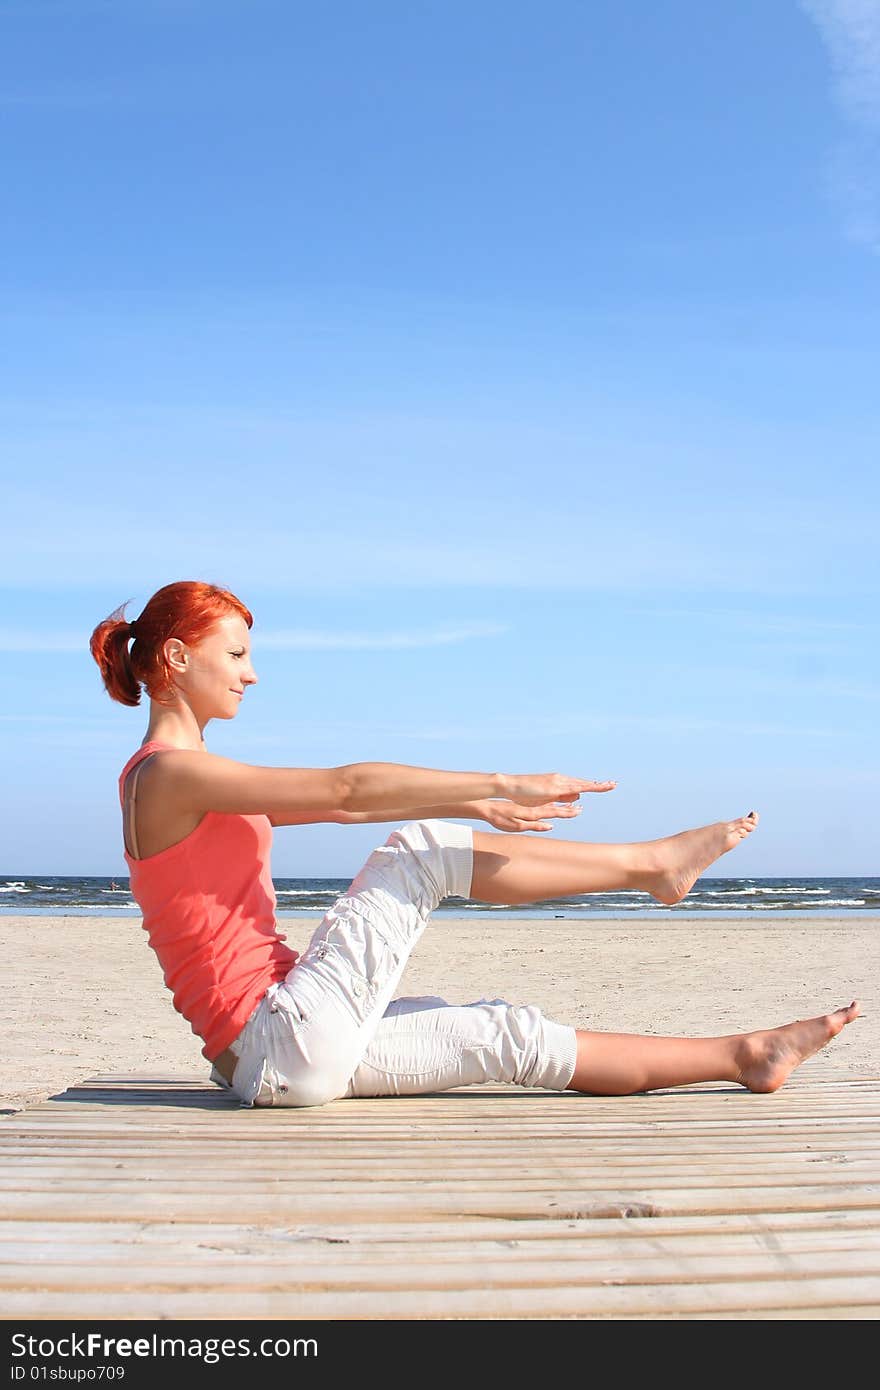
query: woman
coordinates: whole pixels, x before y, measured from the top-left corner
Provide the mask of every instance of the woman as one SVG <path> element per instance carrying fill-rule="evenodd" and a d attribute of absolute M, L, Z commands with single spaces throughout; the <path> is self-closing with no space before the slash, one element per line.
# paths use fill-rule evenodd
<path fill-rule="evenodd" d="M 756 813 L 649 842 L 605 845 L 521 837 L 578 814 L 580 793 L 609 791 L 614 784 L 565 776 L 448 772 L 387 763 L 362 763 L 323 769 L 251 766 L 208 753 L 203 736 L 209 720 L 235 718 L 247 688 L 256 683 L 250 648 L 251 612 L 228 590 L 202 582 L 178 582 L 159 589 L 133 624 L 120 608 L 95 628 L 89 645 L 111 699 L 135 706 L 144 687 L 151 698 L 147 736 L 120 773 L 119 790 L 131 887 L 176 1006 L 203 1042 L 214 1080 L 230 1088 L 245 1105 L 315 1106 L 342 1097 L 419 1093 L 491 1080 L 584 1093 L 624 1094 L 709 1080 L 728 1080 L 762 1093 L 777 1090 L 792 1070 L 857 1016 L 858 1002 L 821 1017 L 758 1032 L 707 1038 L 675 1038 L 587 1032 L 546 1019 L 538 1008 L 491 1000 L 456 1007 L 437 997 L 392 999 L 410 953 L 438 903 L 450 894 L 492 903 L 517 904 L 572 894 L 639 888 L 667 905 L 681 901 L 704 869 L 756 829 Z M 277 929 L 269 858 L 273 826 L 321 822 L 346 823 L 401 822 L 367 861 L 347 891 L 326 915 L 301 956 L 287 947 Z M 483 820 L 503 834 L 474 831 L 460 820 Z"/>

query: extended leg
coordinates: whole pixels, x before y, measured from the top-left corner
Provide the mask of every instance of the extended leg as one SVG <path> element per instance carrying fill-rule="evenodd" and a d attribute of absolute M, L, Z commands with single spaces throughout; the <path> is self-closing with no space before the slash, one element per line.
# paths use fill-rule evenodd
<path fill-rule="evenodd" d="M 524 835 L 473 831 L 473 874 L 470 896 L 476 900 L 510 904 L 528 903 L 543 898 L 626 889 L 642 889 L 668 905 L 680 901 L 702 872 L 715 860 L 741 842 L 757 826 L 756 812 L 729 822 L 719 822 L 658 840 L 624 844 L 599 844 L 539 838 Z"/>
<path fill-rule="evenodd" d="M 755 1092 L 777 1091 L 792 1071 L 859 1014 L 857 1001 L 835 1013 L 769 1030 L 717 1037 L 681 1038 L 579 1031 L 548 1019 L 538 1007 L 485 999 L 463 1006 L 450 1005 L 440 997 L 432 996 L 394 1000 L 387 1008 L 348 1085 L 346 1097 L 419 1094 L 493 1081 L 557 1090 L 566 1089 L 593 1094 L 622 1095 L 707 1081 L 733 1081 Z"/>
<path fill-rule="evenodd" d="M 828 1015 L 796 1022 L 774 1029 L 720 1037 L 684 1038 L 577 1031 L 577 1066 L 568 1089 L 595 1094 L 619 1095 L 712 1080 L 737 1082 L 756 1092 L 777 1091 L 792 1071 L 857 1017 L 860 1005 L 855 1002 Z"/>

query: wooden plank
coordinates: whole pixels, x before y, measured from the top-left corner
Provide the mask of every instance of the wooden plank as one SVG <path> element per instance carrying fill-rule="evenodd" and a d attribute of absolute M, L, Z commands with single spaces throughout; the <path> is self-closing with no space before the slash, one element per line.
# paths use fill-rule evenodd
<path fill-rule="evenodd" d="M 159 1132 L 173 1132 L 176 1127 L 199 1134 L 202 1130 L 228 1136 L 240 1132 L 259 1137 L 280 1124 L 326 1134 L 346 1134 L 355 1137 L 408 1132 L 417 1137 L 423 1127 L 435 1124 L 440 1118 L 449 1123 L 451 1133 L 476 1133 L 504 1121 L 514 1135 L 581 1138 L 591 1135 L 635 1134 L 641 1131 L 712 1133 L 713 1129 L 749 1127 L 759 1134 L 777 1124 L 792 1127 L 841 1122 L 856 1126 L 880 1119 L 880 1102 L 877 1098 L 822 1107 L 792 1106 L 775 1108 L 698 1106 L 634 1113 L 635 1107 L 597 1110 L 561 1122 L 495 1107 L 483 1113 L 448 1108 L 439 1101 L 435 1113 L 406 1120 L 402 1115 L 352 1114 L 352 1102 L 336 1100 L 323 1107 L 281 1107 L 253 1108 L 222 1102 L 216 1105 L 161 1103 L 152 1095 L 111 1103 L 78 1106 L 66 1115 L 57 1108 L 16 1112 L 0 1120 L 0 1142 L 12 1142 L 15 1137 L 69 1129 L 99 1132 L 115 1127 L 124 1130 L 135 1123 L 152 1127 Z"/>
<path fill-rule="evenodd" d="M 196 1247 L 200 1242 L 253 1245 L 268 1258 L 274 1246 L 371 1246 L 394 1249 L 429 1242 L 436 1246 L 465 1244 L 469 1250 L 484 1242 L 523 1245 L 529 1242 L 572 1242 L 593 1245 L 606 1241 L 660 1241 L 709 1242 L 712 1249 L 727 1241 L 764 1244 L 803 1240 L 807 1249 L 814 1242 L 852 1235 L 880 1244 L 880 1211 L 848 1209 L 837 1211 L 801 1211 L 643 1217 L 615 1220 L 464 1218 L 400 1221 L 393 1224 L 360 1222 L 343 1236 L 336 1224 L 308 1222 L 268 1228 L 253 1222 L 199 1223 L 185 1220 L 117 1221 L 76 1220 L 60 1222 L 22 1219 L 0 1223 L 0 1242 L 44 1242 L 55 1247 L 65 1242 L 133 1243 L 137 1245 L 170 1243 Z"/>
<path fill-rule="evenodd" d="M 803 1134 L 780 1138 L 774 1134 L 746 1137 L 734 1129 L 712 1141 L 680 1138 L 661 1145 L 657 1138 L 631 1138 L 623 1149 L 616 1139 L 591 1139 L 588 1144 L 568 1139 L 545 1140 L 541 1145 L 541 1155 L 567 1157 L 573 1153 L 599 1159 L 608 1156 L 624 1161 L 649 1158 L 659 1151 L 671 1157 L 719 1157 L 795 1154 L 807 1159 L 814 1155 L 857 1152 L 863 1155 L 880 1154 L 880 1138 L 869 1131 L 827 1131 L 807 1140 Z M 223 1159 L 252 1162 L 277 1159 L 278 1144 L 275 1136 L 230 1140 L 222 1136 L 196 1140 L 158 1135 L 150 1137 L 149 1152 L 158 1158 L 191 1161 L 210 1153 L 218 1164 Z M 301 1142 L 294 1141 L 285 1149 L 299 1160 L 325 1164 L 328 1157 L 344 1162 L 367 1162 L 376 1156 L 378 1144 L 349 1140 L 341 1150 L 338 1142 L 320 1135 Z M 94 1142 L 66 1139 L 62 1151 L 67 1158 L 90 1157 L 98 1153 L 105 1160 L 122 1160 L 144 1153 L 145 1136 L 135 1131 L 118 1132 L 96 1146 Z M 449 1143 L 427 1135 L 387 1145 L 387 1151 L 418 1161 L 427 1154 L 444 1160 L 457 1158 L 477 1148 L 475 1144 Z M 59 1154 L 58 1142 L 21 1142 L 0 1146 L 0 1164 L 42 1158 L 56 1158 Z M 505 1143 L 505 1151 L 498 1155 L 498 1162 L 521 1163 L 519 1146 Z"/>
<path fill-rule="evenodd" d="M 606 1283 L 669 1283 L 704 1280 L 835 1277 L 845 1274 L 880 1274 L 880 1247 L 861 1242 L 850 1248 L 732 1250 L 725 1242 L 722 1249 L 685 1253 L 672 1244 L 658 1248 L 646 1240 L 642 1247 L 617 1249 L 611 1239 L 584 1254 L 580 1247 L 551 1245 L 551 1250 L 517 1247 L 485 1248 L 478 1266 L 470 1251 L 432 1250 L 390 1252 L 376 1259 L 376 1252 L 326 1245 L 307 1260 L 303 1249 L 273 1250 L 271 1259 L 263 1260 L 255 1250 L 247 1258 L 226 1248 L 190 1250 L 118 1251 L 99 1263 L 74 1251 L 64 1260 L 59 1251 L 45 1248 L 41 1258 L 33 1259 L 33 1250 L 19 1263 L 8 1250 L 0 1262 L 0 1288 L 43 1287 L 95 1288 L 100 1287 L 170 1286 L 312 1288 L 330 1284 L 339 1288 L 491 1287 L 496 1285 Z"/>
<path fill-rule="evenodd" d="M 571 1252 L 536 1259 L 531 1252 L 507 1251 L 504 1260 L 485 1256 L 477 1267 L 472 1258 L 436 1261 L 433 1257 L 385 1262 L 341 1260 L 324 1255 L 324 1261 L 302 1268 L 294 1256 L 267 1269 L 260 1260 L 218 1260 L 202 1263 L 195 1271 L 186 1257 L 144 1264 L 131 1260 L 108 1268 L 48 1260 L 21 1266 L 0 1263 L 0 1290 L 64 1288 L 73 1291 L 109 1288 L 117 1290 L 154 1289 L 255 1290 L 306 1292 L 331 1287 L 341 1292 L 362 1289 L 402 1290 L 528 1288 L 617 1284 L 632 1285 L 839 1278 L 843 1276 L 880 1277 L 880 1249 L 848 1251 L 728 1253 L 687 1257 L 609 1253 L 586 1260 Z"/>
<path fill-rule="evenodd" d="M 688 1132 L 658 1131 L 600 1136 L 607 1142 L 594 1144 L 589 1136 L 555 1136 L 510 1134 L 501 1121 L 483 1129 L 453 1136 L 451 1144 L 457 1154 L 500 1151 L 499 1137 L 508 1153 L 533 1154 L 543 1150 L 581 1154 L 666 1152 L 679 1152 L 678 1138 L 686 1139 Z M 412 1144 L 405 1131 L 358 1136 L 356 1140 L 347 1134 L 330 1135 L 290 1129 L 281 1121 L 276 1127 L 268 1126 L 257 1136 L 242 1135 L 234 1152 L 240 1159 L 266 1152 L 307 1152 L 326 1155 L 348 1152 L 349 1143 L 356 1142 L 368 1157 L 379 1150 L 405 1152 L 415 1157 L 433 1151 L 430 1143 Z M 824 1127 L 804 1125 L 794 1129 L 780 1125 L 757 1136 L 747 1129 L 715 1127 L 711 1133 L 690 1134 L 696 1145 L 703 1144 L 710 1155 L 735 1145 L 739 1151 L 757 1149 L 765 1138 L 773 1138 L 783 1151 L 813 1148 L 822 1151 L 847 1148 L 850 1142 L 860 1141 L 860 1148 L 876 1147 L 880 1130 L 880 1118 L 857 1128 L 840 1125 Z M 163 1144 L 182 1154 L 215 1152 L 214 1136 L 209 1132 L 158 1132 L 134 1124 L 124 1130 L 114 1127 L 73 1134 L 50 1131 L 40 1138 L 57 1154 L 73 1141 L 91 1152 L 103 1152 L 118 1141 L 135 1152 Z M 447 1130 L 440 1116 L 434 1122 L 440 1132 Z M 5 1157 L 15 1159 L 16 1147 L 5 1150 Z M 236 1138 L 227 1132 L 219 1137 L 228 1140 Z"/>
<path fill-rule="evenodd" d="M 423 1192 L 416 1183 L 410 1191 L 343 1193 L 289 1191 L 284 1193 L 247 1192 L 246 1198 L 249 1219 L 263 1223 L 321 1219 L 342 1225 L 363 1219 L 394 1221 L 411 1219 L 415 1211 L 422 1217 L 492 1215 L 510 1218 L 546 1215 L 564 1219 L 588 1219 L 675 1214 L 815 1210 L 880 1207 L 880 1184 L 843 1185 L 834 1187 L 807 1185 L 760 1187 L 655 1188 L 650 1186 L 629 1190 L 614 1187 L 520 1193 L 488 1190 L 478 1193 Z M 222 1221 L 229 1215 L 230 1186 L 228 1182 L 209 1192 L 174 1193 L 151 1184 L 148 1190 L 136 1184 L 131 1192 L 102 1192 L 89 1205 L 91 1215 L 100 1220 L 163 1218 L 173 1211 L 189 1219 Z M 86 1193 L 46 1191 L 0 1197 L 0 1218 L 82 1219 Z M 235 1202 L 246 1200 L 236 1186 Z"/>
<path fill-rule="evenodd" d="M 277 1196 L 279 1202 L 296 1195 L 307 1198 L 330 1194 L 341 1201 L 398 1193 L 419 1204 L 431 1202 L 435 1195 L 452 1195 L 477 1202 L 503 1185 L 504 1191 L 519 1196 L 548 1194 L 561 1188 L 588 1194 L 613 1188 L 641 1193 L 646 1186 L 667 1191 L 717 1191 L 722 1181 L 732 1203 L 738 1190 L 759 1187 L 764 1190 L 785 1189 L 801 1179 L 813 1189 L 863 1190 L 868 1206 L 880 1200 L 880 1168 L 877 1164 L 789 1165 L 775 1171 L 762 1167 L 759 1175 L 744 1166 L 729 1172 L 706 1165 L 684 1169 L 668 1167 L 660 1159 L 653 1165 L 629 1175 L 611 1165 L 599 1171 L 573 1164 L 544 1167 L 538 1175 L 512 1176 L 504 1169 L 497 1177 L 488 1161 L 482 1171 L 444 1166 L 374 1171 L 306 1173 L 239 1168 L 235 1174 L 235 1192 L 240 1199 L 255 1192 Z M 147 1183 L 151 1190 L 184 1200 L 198 1199 L 207 1184 L 204 1173 L 191 1168 L 171 1172 L 145 1161 L 140 1172 L 122 1168 L 91 1173 L 85 1164 L 69 1171 L 62 1163 L 42 1174 L 31 1174 L 24 1168 L 17 1178 L 0 1178 L 0 1205 L 7 1195 L 53 1193 L 94 1195 L 99 1200 L 128 1194 L 136 1197 Z M 216 1184 L 221 1190 L 226 1183 L 222 1177 Z"/>
<path fill-rule="evenodd" d="M 331 1156 L 307 1151 L 289 1155 L 289 1162 L 297 1177 L 327 1177 L 328 1158 L 336 1177 L 356 1176 L 380 1158 L 384 1175 L 403 1180 L 428 1173 L 454 1173 L 458 1178 L 479 1176 L 490 1168 L 498 1180 L 523 1173 L 524 1152 L 510 1146 L 499 1152 L 450 1152 L 440 1155 L 429 1149 L 411 1154 L 395 1145 L 375 1145 L 362 1154 L 352 1154 L 348 1148 Z M 143 1144 L 127 1152 L 108 1152 L 101 1144 L 99 1150 L 72 1153 L 66 1150 L 37 1155 L 22 1154 L 12 1159 L 0 1159 L 0 1183 L 14 1183 L 20 1177 L 114 1176 L 116 1172 L 131 1176 L 152 1176 L 158 1168 L 166 1176 L 191 1172 L 199 1163 L 223 1170 L 210 1145 L 191 1151 L 143 1152 Z M 690 1173 L 740 1173 L 755 1169 L 755 1151 L 682 1152 L 678 1147 L 653 1144 L 641 1150 L 598 1152 L 576 1148 L 541 1148 L 541 1172 L 569 1172 L 573 1175 L 602 1175 L 610 1170 L 634 1176 L 654 1167 Z M 814 1166 L 880 1174 L 880 1148 L 874 1143 L 862 1147 L 846 1144 L 827 1145 L 822 1151 L 793 1147 L 762 1152 L 759 1163 L 763 1173 Z M 278 1150 L 260 1150 L 259 1154 L 239 1155 L 239 1162 L 228 1167 L 258 1179 L 278 1176 Z"/>
<path fill-rule="evenodd" d="M 741 1237 L 650 1237 L 622 1240 L 611 1230 L 598 1239 L 528 1241 L 422 1241 L 417 1248 L 403 1242 L 360 1244 L 355 1232 L 351 1238 L 271 1245 L 252 1237 L 247 1241 L 229 1239 L 227 1231 L 195 1242 L 178 1239 L 157 1244 L 102 1241 L 4 1242 L 0 1250 L 4 1282 L 12 1288 L 43 1281 L 52 1270 L 54 1282 L 66 1282 L 68 1276 L 84 1269 L 91 1281 L 112 1286 L 127 1282 L 128 1272 L 136 1272 L 141 1283 L 147 1272 L 180 1265 L 192 1276 L 194 1269 L 223 1267 L 232 1279 L 253 1263 L 265 1281 L 274 1285 L 276 1270 L 290 1270 L 291 1276 L 306 1283 L 329 1272 L 348 1279 L 353 1268 L 386 1278 L 400 1272 L 405 1286 L 409 1269 L 430 1269 L 430 1278 L 446 1277 L 448 1266 L 464 1271 L 464 1278 L 482 1280 L 482 1267 L 503 1256 L 506 1271 L 530 1264 L 548 1264 L 561 1273 L 563 1267 L 607 1265 L 608 1261 L 626 1261 L 628 1282 L 645 1260 L 664 1260 L 693 1278 L 699 1261 L 722 1262 L 726 1272 L 739 1259 L 741 1275 L 747 1264 L 776 1266 L 784 1277 L 796 1277 L 800 1259 L 829 1260 L 817 1272 L 832 1274 L 835 1259 L 865 1253 L 866 1259 L 856 1259 L 856 1272 L 877 1271 L 880 1247 L 876 1231 L 795 1235 L 769 1243 Z"/>
<path fill-rule="evenodd" d="M 856 1308 L 845 1306 L 799 1308 L 755 1309 L 744 1312 L 703 1312 L 688 1314 L 688 1320 L 799 1320 L 823 1321 L 834 1320 L 880 1320 L 880 1308 L 874 1307 Z M 639 1315 L 638 1320 L 646 1320 L 654 1315 Z M 623 1315 L 623 1320 L 637 1320 Z"/>
<path fill-rule="evenodd" d="M 868 1179 L 879 1170 L 876 1150 L 840 1144 L 805 1152 L 796 1148 L 757 1155 L 753 1152 L 718 1155 L 711 1153 L 681 1154 L 663 1144 L 639 1152 L 595 1153 L 588 1149 L 545 1150 L 506 1146 L 503 1154 L 495 1143 L 456 1155 L 435 1156 L 429 1151 L 401 1152 L 398 1146 L 377 1143 L 369 1154 L 352 1163 L 333 1151 L 314 1154 L 310 1146 L 281 1148 L 286 1163 L 279 1172 L 278 1151 L 271 1155 L 241 1153 L 231 1164 L 239 1174 L 285 1182 L 298 1176 L 304 1181 L 332 1176 L 347 1182 L 372 1167 L 401 1176 L 456 1173 L 462 1180 L 491 1172 L 496 1179 L 533 1180 L 532 1169 L 542 1172 L 605 1175 L 609 1170 L 629 1173 L 634 1180 L 653 1166 L 688 1174 L 703 1171 L 745 1173 L 760 1166 L 761 1171 L 810 1170 L 815 1181 L 823 1180 L 820 1175 L 831 1170 L 852 1171 Z M 45 1156 L 2 1164 L 2 1183 L 8 1187 L 29 1174 L 35 1181 L 64 1172 L 98 1178 L 114 1174 L 150 1176 L 150 1172 L 194 1174 L 215 1153 L 210 1145 L 170 1158 L 164 1155 L 154 1157 L 148 1146 L 129 1153 L 103 1157 L 103 1146 L 96 1144 L 94 1160 L 87 1154 L 65 1155 L 59 1146 L 53 1161 Z M 222 1164 L 211 1163 L 211 1169 L 221 1175 L 225 1170 Z"/>
<path fill-rule="evenodd" d="M 729 1282 L 628 1286 L 531 1288 L 393 1291 L 333 1290 L 237 1292 L 233 1315 L 238 1319 L 406 1319 L 564 1317 L 616 1317 L 621 1315 L 690 1316 L 695 1313 L 737 1312 L 750 1315 L 757 1309 L 789 1308 L 814 1309 L 842 1304 L 880 1312 L 880 1277 L 847 1275 L 836 1279 L 773 1280 L 745 1283 Z M 230 1309 L 229 1291 L 152 1290 L 143 1292 L 13 1291 L 4 1292 L 5 1318 L 229 1319 Z"/>

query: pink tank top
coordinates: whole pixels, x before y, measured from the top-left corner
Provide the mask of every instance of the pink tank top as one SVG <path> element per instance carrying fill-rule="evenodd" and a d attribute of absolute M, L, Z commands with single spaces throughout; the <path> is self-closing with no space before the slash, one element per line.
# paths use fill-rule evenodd
<path fill-rule="evenodd" d="M 191 833 L 172 846 L 139 860 L 124 850 L 132 894 L 143 912 L 143 927 L 158 958 L 176 1009 L 189 1021 L 193 1032 L 204 1040 L 203 1055 L 211 1061 L 235 1039 L 270 985 L 284 978 L 300 956 L 285 945 L 275 925 L 276 897 L 270 869 L 272 825 L 266 816 L 206 812 Z M 154 739 L 141 746 L 127 762 L 119 777 L 120 804 L 124 808 L 124 783 L 129 772 L 155 750 L 174 746 Z M 134 796 L 139 773 L 134 771 Z"/>

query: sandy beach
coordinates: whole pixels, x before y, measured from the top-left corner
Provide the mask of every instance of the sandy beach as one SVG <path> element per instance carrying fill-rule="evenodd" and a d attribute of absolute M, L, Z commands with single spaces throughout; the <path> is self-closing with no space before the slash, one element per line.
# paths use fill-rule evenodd
<path fill-rule="evenodd" d="M 396 994 L 437 994 L 456 1004 L 486 997 L 539 1004 L 549 1016 L 581 1028 L 695 1036 L 763 1027 L 823 1012 L 860 997 L 864 1015 L 821 1053 L 822 1065 L 844 1075 L 876 1075 L 880 1064 L 880 1015 L 874 1005 L 880 974 L 880 919 L 863 917 L 758 916 L 748 919 L 587 920 L 433 919 L 411 958 Z M 0 1108 L 12 1113 L 96 1074 L 136 1072 L 183 1078 L 208 1074 L 200 1042 L 175 1010 L 138 918 L 0 916 L 6 982 L 0 1000 L 3 1046 L 0 1058 Z M 290 946 L 302 951 L 321 918 L 317 915 L 281 920 Z"/>

